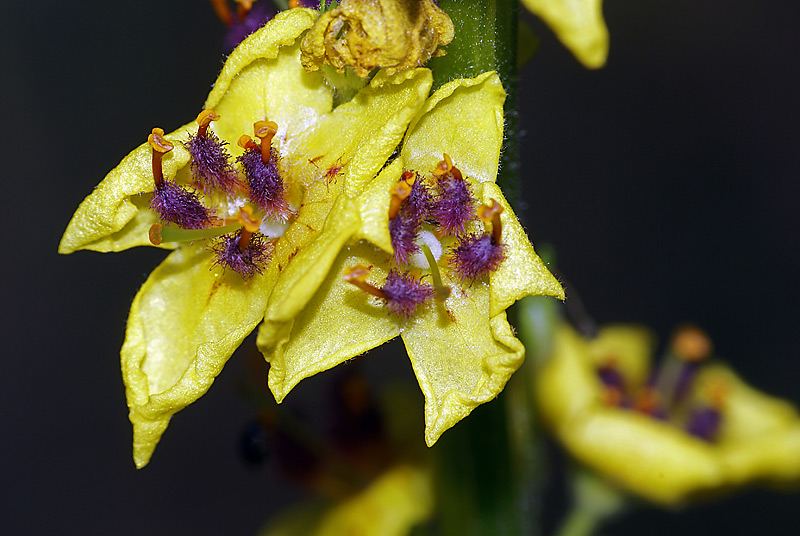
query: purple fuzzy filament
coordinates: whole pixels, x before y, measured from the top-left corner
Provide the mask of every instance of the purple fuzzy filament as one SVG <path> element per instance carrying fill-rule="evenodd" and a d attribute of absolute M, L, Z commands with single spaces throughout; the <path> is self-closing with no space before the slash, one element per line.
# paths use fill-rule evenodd
<path fill-rule="evenodd" d="M 246 248 L 242 251 L 239 247 L 242 232 L 240 228 L 236 233 L 223 236 L 214 243 L 211 248 L 215 255 L 215 263 L 226 269 L 234 270 L 247 280 L 256 273 L 262 273 L 263 269 L 270 261 L 274 245 L 262 235 L 258 233 L 252 235 Z"/>
<path fill-rule="evenodd" d="M 206 207 L 201 203 L 197 194 L 182 187 L 167 179 L 163 179 L 156 187 L 149 207 L 158 214 L 162 220 L 174 223 L 185 229 L 201 229 L 207 227 L 211 222 L 213 215 L 212 210 Z"/>
<path fill-rule="evenodd" d="M 434 297 L 434 288 L 430 285 L 422 283 L 408 273 L 403 273 L 396 270 L 391 270 L 381 290 L 385 294 L 387 301 L 387 306 L 390 312 L 398 316 L 408 319 L 415 313 L 418 306 Z"/>
<path fill-rule="evenodd" d="M 456 274 L 463 280 L 473 280 L 486 275 L 497 270 L 499 266 L 506 257 L 505 245 L 495 243 L 493 237 L 487 234 L 473 234 L 460 239 L 458 245 L 453 249 L 451 263 Z"/>

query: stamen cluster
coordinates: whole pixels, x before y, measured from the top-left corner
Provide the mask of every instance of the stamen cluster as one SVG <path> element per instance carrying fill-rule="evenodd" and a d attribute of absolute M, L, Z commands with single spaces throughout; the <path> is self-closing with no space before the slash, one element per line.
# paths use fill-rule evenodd
<path fill-rule="evenodd" d="M 153 174 L 155 186 L 150 206 L 162 220 L 185 230 L 203 230 L 203 235 L 182 232 L 181 240 L 198 240 L 217 235 L 209 249 L 215 253 L 215 264 L 238 272 L 245 280 L 262 271 L 271 258 L 274 244 L 258 231 L 263 218 L 272 218 L 286 223 L 294 214 L 285 198 L 286 188 L 278 167 L 278 153 L 271 143 L 278 127 L 274 122 L 261 121 L 253 125 L 260 144 L 245 135 L 239 140 L 246 152 L 235 161 L 240 166 L 244 180 L 240 176 L 226 147 L 227 142 L 221 140 L 207 127 L 220 118 L 211 110 L 205 110 L 197 117 L 198 129 L 184 144 L 189 154 L 194 189 L 183 186 L 163 177 L 162 157 L 174 147 L 163 138 L 163 130 L 155 128 L 149 138 L 153 151 Z M 239 214 L 230 222 L 217 215 L 238 210 Z M 162 237 L 160 232 L 150 236 Z M 237 221 L 242 228 L 234 227 Z M 254 216 L 254 210 L 262 214 Z"/>
<path fill-rule="evenodd" d="M 490 206 L 478 205 L 469 183 L 454 165 L 447 154 L 433 172 L 434 187 L 427 186 L 418 172 L 406 171 L 392 189 L 389 211 L 389 230 L 393 252 L 393 265 L 382 289 L 366 288 L 363 279 L 357 280 L 351 275 L 344 278 L 365 291 L 384 299 L 390 312 L 405 318 L 412 316 L 421 304 L 433 298 L 443 302 L 450 294 L 450 287 L 443 285 L 437 264 L 442 250 L 437 238 L 450 241 L 450 269 L 461 281 L 477 279 L 497 270 L 506 256 L 505 246 L 501 241 L 502 231 L 500 217 L 503 208 L 494 199 Z M 403 268 L 412 263 L 419 267 L 429 269 L 433 285 L 422 284 L 419 279 Z M 468 226 L 478 218 L 491 225 L 492 233 L 467 232 Z M 439 253 L 434 254 L 428 243 L 432 239 Z M 419 266 L 419 258 L 428 265 Z M 416 253 L 424 251 L 424 256 Z"/>
<path fill-rule="evenodd" d="M 595 371 L 604 388 L 603 398 L 606 404 L 632 410 L 658 420 L 672 422 L 684 429 L 688 434 L 713 443 L 723 420 L 724 391 L 722 387 L 707 395 L 708 401 L 688 396 L 699 368 L 698 362 L 708 356 L 712 348 L 707 344 L 707 353 L 690 361 L 680 350 L 680 341 L 690 330 L 695 338 L 699 332 L 707 340 L 706 336 L 695 328 L 683 328 L 676 334 L 671 347 L 657 371 L 644 386 L 637 391 L 633 391 L 611 356 Z"/>

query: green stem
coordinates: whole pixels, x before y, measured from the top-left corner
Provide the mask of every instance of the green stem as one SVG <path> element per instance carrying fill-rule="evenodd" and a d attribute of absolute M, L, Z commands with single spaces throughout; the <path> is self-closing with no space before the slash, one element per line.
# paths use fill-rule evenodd
<path fill-rule="evenodd" d="M 447 55 L 429 61 L 428 65 L 434 72 L 434 89 L 453 79 L 474 77 L 484 72 L 493 70 L 498 73 L 507 95 L 504 107 L 505 123 L 505 133 L 497 182 L 504 192 L 511 205 L 516 207 L 519 197 L 519 164 L 517 86 L 518 0 L 440 0 L 439 5 L 453 20 L 456 30 L 454 41 L 446 46 Z"/>
<path fill-rule="evenodd" d="M 593 534 L 599 524 L 600 520 L 594 513 L 581 508 L 576 505 L 571 510 L 557 531 L 557 536 L 587 536 Z"/>

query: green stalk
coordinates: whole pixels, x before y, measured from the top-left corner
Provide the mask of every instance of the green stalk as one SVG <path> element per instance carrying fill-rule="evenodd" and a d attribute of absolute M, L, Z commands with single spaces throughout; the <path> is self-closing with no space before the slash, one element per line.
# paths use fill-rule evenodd
<path fill-rule="evenodd" d="M 539 442 L 533 417 L 528 378 L 523 376 L 512 380 L 498 399 L 476 408 L 468 418 L 446 433 L 435 447 L 438 521 L 441 534 L 465 536 L 519 536 L 538 534 L 538 494 L 542 472 Z M 517 0 L 440 0 L 439 5 L 453 20 L 456 30 L 454 41 L 446 47 L 447 54 L 429 62 L 434 74 L 434 89 L 453 79 L 473 77 L 487 71 L 497 71 L 507 94 L 504 109 L 506 127 L 498 178 L 498 182 L 513 206 L 517 202 L 519 187 L 517 104 Z"/>

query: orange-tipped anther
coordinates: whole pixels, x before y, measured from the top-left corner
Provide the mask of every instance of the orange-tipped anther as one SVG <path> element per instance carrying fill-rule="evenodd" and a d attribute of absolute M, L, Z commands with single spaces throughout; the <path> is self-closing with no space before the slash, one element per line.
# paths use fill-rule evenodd
<path fill-rule="evenodd" d="M 411 193 L 414 184 L 416 180 L 416 175 L 414 172 L 404 171 L 400 180 L 390 190 L 391 196 L 389 210 L 389 219 L 394 219 L 396 216 L 402 203 Z"/>
<path fill-rule="evenodd" d="M 148 141 L 154 151 L 161 153 L 166 153 L 172 150 L 175 147 L 169 142 L 163 138 L 164 134 L 164 130 L 156 127 L 152 129 L 151 133 L 148 137 Z"/>
<path fill-rule="evenodd" d="M 298 0 L 290 0 L 289 5 L 290 8 L 294 8 L 301 7 L 300 1 Z"/>
<path fill-rule="evenodd" d="M 148 233 L 149 239 L 152 244 L 157 246 L 161 244 L 162 242 L 161 232 L 163 227 L 161 224 L 157 223 L 152 225 Z"/>
<path fill-rule="evenodd" d="M 239 146 L 245 149 L 257 149 L 260 147 L 252 139 L 249 135 L 244 134 L 240 136 L 237 142 Z"/>
<path fill-rule="evenodd" d="M 443 153 L 443 160 L 438 163 L 433 173 L 434 176 L 439 177 L 449 172 L 453 169 L 453 163 L 451 157 L 447 153 Z"/>
<path fill-rule="evenodd" d="M 494 241 L 499 244 L 502 236 L 502 225 L 500 216 L 503 211 L 503 207 L 493 198 L 490 205 L 480 205 L 477 210 L 477 214 L 480 220 L 486 223 L 491 223 Z"/>
<path fill-rule="evenodd" d="M 378 298 L 387 299 L 387 297 L 382 290 L 366 282 L 366 279 L 369 274 L 369 269 L 362 265 L 348 266 L 344 269 L 343 276 L 344 280 L 354 285 L 363 291 Z"/>
<path fill-rule="evenodd" d="M 622 392 L 619 388 L 611 386 L 607 386 L 604 390 L 602 394 L 602 400 L 605 405 L 616 407 L 620 406 L 624 400 L 624 396 Z"/>
<path fill-rule="evenodd" d="M 241 232 L 237 246 L 240 252 L 244 252 L 247 248 L 252 238 L 253 234 L 259 230 L 261 221 L 259 218 L 253 216 L 253 212 L 251 208 L 246 206 L 240 208 L 237 219 L 242 225 Z"/>
<path fill-rule="evenodd" d="M 685 326 L 678 329 L 673 336 L 671 343 L 672 350 L 676 356 L 682 360 L 689 362 L 699 362 L 709 357 L 714 349 L 710 339 L 706 333 L 697 327 L 689 326 Z"/>
<path fill-rule="evenodd" d="M 660 409 L 661 399 L 659 392 L 654 387 L 645 387 L 637 397 L 634 406 L 637 411 L 650 415 L 654 415 Z"/>
<path fill-rule="evenodd" d="M 210 0 L 215 13 L 222 23 L 228 26 L 233 25 L 233 17 L 227 0 Z"/>
<path fill-rule="evenodd" d="M 163 180 L 163 175 L 162 162 L 163 154 L 172 150 L 174 146 L 169 142 L 163 138 L 164 134 L 163 129 L 157 127 L 152 129 L 151 133 L 148 137 L 148 141 L 152 148 L 152 168 L 155 186 L 159 187 Z"/>
<path fill-rule="evenodd" d="M 213 109 L 205 109 L 197 115 L 196 121 L 199 125 L 198 132 L 198 136 L 205 136 L 207 131 L 208 127 L 212 121 L 216 121 L 220 119 L 220 116 L 215 113 Z"/>
<path fill-rule="evenodd" d="M 261 145 L 262 159 L 265 164 L 268 164 L 270 159 L 271 143 L 273 138 L 277 132 L 278 126 L 274 121 L 258 121 L 254 123 L 254 130 L 255 136 L 261 140 Z"/>

